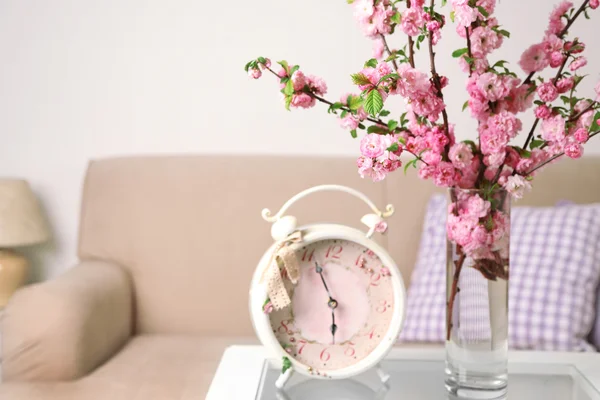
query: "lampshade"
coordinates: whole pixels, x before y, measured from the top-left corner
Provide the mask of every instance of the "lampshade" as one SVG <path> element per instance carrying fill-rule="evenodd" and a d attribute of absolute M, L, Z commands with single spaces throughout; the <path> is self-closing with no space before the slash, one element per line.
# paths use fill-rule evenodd
<path fill-rule="evenodd" d="M 40 243 L 49 239 L 50 234 L 46 219 L 36 198 L 26 181 L 15 179 L 4 179 L 0 178 L 0 248 L 6 248 L 30 245 Z"/>

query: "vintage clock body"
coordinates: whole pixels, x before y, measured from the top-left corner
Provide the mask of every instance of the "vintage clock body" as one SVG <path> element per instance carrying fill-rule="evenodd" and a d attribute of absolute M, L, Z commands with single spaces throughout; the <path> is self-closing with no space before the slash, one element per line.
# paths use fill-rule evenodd
<path fill-rule="evenodd" d="M 384 212 L 378 210 L 366 196 L 350 188 L 333 185 L 325 185 L 312 188 L 298 194 L 288 201 L 274 217 L 268 210 L 263 210 L 263 218 L 273 223 L 272 234 L 276 243 L 267 250 L 259 262 L 251 284 L 250 297 L 250 312 L 258 338 L 275 360 L 282 360 L 284 365 L 277 386 L 282 387 L 294 371 L 318 379 L 341 379 L 351 377 L 377 366 L 396 342 L 405 318 L 405 288 L 401 274 L 387 251 L 371 239 L 372 235 L 388 228 L 384 219 L 393 213 L 393 206 L 388 206 Z M 325 223 L 296 227 L 295 217 L 282 215 L 292 204 L 306 196 L 319 191 L 342 191 L 360 198 L 374 211 L 361 219 L 367 226 L 367 232 L 343 225 Z M 264 278 L 266 269 L 282 267 L 270 265 L 276 262 L 274 254 L 290 234 L 302 237 L 293 243 L 287 243 L 288 251 L 294 253 L 299 277 L 294 285 L 282 268 L 282 279 L 291 304 L 279 310 L 273 309 L 269 302 L 268 288 Z M 387 379 L 385 373 L 378 368 L 382 381 Z"/>

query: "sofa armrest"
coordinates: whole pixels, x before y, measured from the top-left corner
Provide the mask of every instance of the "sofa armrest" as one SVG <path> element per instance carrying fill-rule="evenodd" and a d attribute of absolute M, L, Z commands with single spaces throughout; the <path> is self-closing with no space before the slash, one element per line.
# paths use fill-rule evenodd
<path fill-rule="evenodd" d="M 3 317 L 2 352 L 4 381 L 60 381 L 76 379 L 85 375 L 111 357 L 125 344 L 132 333 L 133 295 L 131 280 L 127 272 L 121 267 L 113 263 L 101 261 L 84 261 L 56 279 L 22 288 L 13 296 L 6 309 Z"/>

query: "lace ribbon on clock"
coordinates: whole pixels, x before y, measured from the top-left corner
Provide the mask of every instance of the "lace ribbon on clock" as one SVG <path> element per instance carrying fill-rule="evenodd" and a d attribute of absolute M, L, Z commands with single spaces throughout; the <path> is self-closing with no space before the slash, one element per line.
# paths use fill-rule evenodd
<path fill-rule="evenodd" d="M 284 308 L 291 304 L 291 300 L 288 293 L 283 280 L 282 272 L 286 275 L 293 284 L 297 284 L 300 275 L 298 262 L 293 244 L 302 242 L 302 232 L 296 231 L 284 239 L 276 243 L 270 259 L 264 272 L 261 278 L 261 282 L 266 282 L 267 286 L 267 293 L 272 304 L 275 310 L 279 310 Z"/>

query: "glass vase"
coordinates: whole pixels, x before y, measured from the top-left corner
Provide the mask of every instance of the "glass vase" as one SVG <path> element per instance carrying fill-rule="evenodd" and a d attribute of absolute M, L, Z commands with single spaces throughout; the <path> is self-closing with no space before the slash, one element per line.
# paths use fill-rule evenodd
<path fill-rule="evenodd" d="M 449 203 L 447 219 L 447 265 L 446 290 L 447 294 L 446 323 L 446 386 L 451 398 L 466 399 L 505 399 L 507 394 L 508 308 L 509 251 L 510 235 L 510 196 L 505 190 L 493 188 L 478 190 L 449 189 Z"/>

